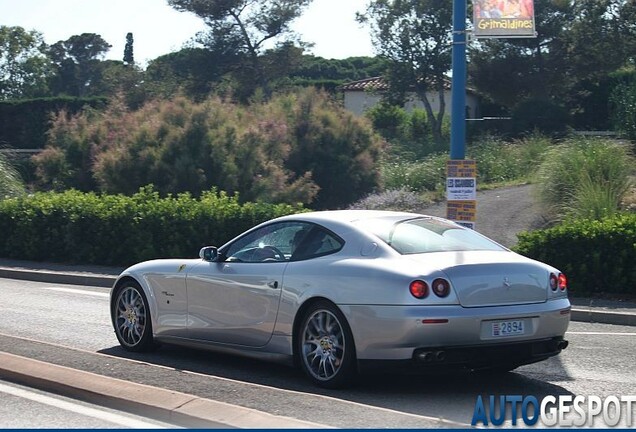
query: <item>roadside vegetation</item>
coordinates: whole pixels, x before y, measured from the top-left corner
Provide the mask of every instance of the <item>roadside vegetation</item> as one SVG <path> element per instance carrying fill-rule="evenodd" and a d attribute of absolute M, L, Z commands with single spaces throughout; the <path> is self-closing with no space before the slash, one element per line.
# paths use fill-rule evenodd
<path fill-rule="evenodd" d="M 0 256 L 39 260 L 45 259 L 120 264 L 160 256 L 190 256 L 201 244 L 221 243 L 250 224 L 290 211 L 355 207 L 417 211 L 433 200 L 443 199 L 451 124 L 443 108 L 434 111 L 430 102 L 444 94 L 450 62 L 452 31 L 450 2 L 372 0 L 356 17 L 368 27 L 377 56 L 330 60 L 314 56 L 292 30 L 292 22 L 303 14 L 311 0 L 290 0 L 285 8 L 270 0 L 220 2 L 214 10 L 199 7 L 201 2 L 168 0 L 173 9 L 198 15 L 208 26 L 181 49 L 149 61 L 145 69 L 134 61 L 133 33 L 127 34 L 123 61 L 103 60 L 111 45 L 98 34 L 85 33 L 48 45 L 39 31 L 0 25 L 0 145 L 10 148 L 43 150 L 22 165 L 27 185 L 0 153 L 0 230 L 9 237 L 0 246 Z M 621 0 L 562 2 L 536 0 L 537 39 L 485 39 L 470 45 L 469 86 L 481 97 L 480 116 L 510 119 L 501 121 L 477 121 L 469 123 L 466 157 L 477 160 L 479 189 L 527 183 L 537 184 L 538 201 L 554 227 L 523 237 L 518 250 L 573 271 L 573 284 L 594 279 L 588 272 L 616 272 L 616 283 L 636 287 L 634 271 L 597 266 L 598 259 L 628 267 L 636 242 L 620 243 L 633 232 L 633 212 L 636 208 L 634 145 L 636 138 L 636 25 L 636 3 Z M 359 118 L 344 110 L 339 86 L 347 82 L 381 75 L 386 83 L 382 102 Z M 632 142 L 585 138 L 570 134 L 574 130 L 614 130 Z M 590 243 L 576 243 L 577 253 L 568 255 L 568 237 L 592 239 Z M 404 111 L 405 102 L 420 102 L 424 109 Z M 546 250 L 563 252 L 560 256 L 542 255 Z M 175 246 L 181 240 L 188 250 Z"/>
<path fill-rule="evenodd" d="M 3 153 L 0 153 L 0 200 L 21 195 L 25 193 L 25 186 L 21 177 L 14 167 L 10 163 L 7 158 Z"/>

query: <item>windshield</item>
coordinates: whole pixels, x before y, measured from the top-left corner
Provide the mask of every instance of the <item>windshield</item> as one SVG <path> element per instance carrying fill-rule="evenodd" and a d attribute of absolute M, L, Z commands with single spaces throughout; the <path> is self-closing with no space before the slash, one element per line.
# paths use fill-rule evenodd
<path fill-rule="evenodd" d="M 359 227 L 375 235 L 401 254 L 414 254 L 447 251 L 460 251 L 483 250 L 501 251 L 506 249 L 471 230 L 463 228 L 447 221 L 430 218 L 397 219 L 388 217 L 362 220 L 353 222 Z"/>

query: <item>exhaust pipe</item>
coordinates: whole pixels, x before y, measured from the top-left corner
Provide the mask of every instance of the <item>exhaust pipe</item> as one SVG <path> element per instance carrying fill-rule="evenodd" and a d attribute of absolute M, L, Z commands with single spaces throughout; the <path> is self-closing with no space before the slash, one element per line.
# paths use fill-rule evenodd
<path fill-rule="evenodd" d="M 418 360 L 426 362 L 442 362 L 446 359 L 446 355 L 445 351 L 438 351 L 434 352 L 430 351 L 425 351 L 417 354 L 417 356 Z"/>
<path fill-rule="evenodd" d="M 559 350 L 563 350 L 567 348 L 569 344 L 570 343 L 566 340 L 562 340 L 558 342 L 557 347 Z"/>

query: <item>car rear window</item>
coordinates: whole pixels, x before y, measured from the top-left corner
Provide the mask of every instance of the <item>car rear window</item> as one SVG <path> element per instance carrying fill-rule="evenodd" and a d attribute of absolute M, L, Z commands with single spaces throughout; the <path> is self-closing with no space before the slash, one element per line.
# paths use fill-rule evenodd
<path fill-rule="evenodd" d="M 497 251 L 506 250 L 496 243 L 478 234 L 472 230 L 461 227 L 448 221 L 434 218 L 427 218 L 397 219 L 389 217 L 386 218 L 376 218 L 361 220 L 353 222 L 359 227 L 373 234 L 401 254 L 413 254 L 448 251 L 493 250 Z"/>

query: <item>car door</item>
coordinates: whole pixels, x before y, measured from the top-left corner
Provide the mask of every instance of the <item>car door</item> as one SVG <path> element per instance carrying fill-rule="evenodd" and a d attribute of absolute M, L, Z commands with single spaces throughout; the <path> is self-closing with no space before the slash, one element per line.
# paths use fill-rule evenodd
<path fill-rule="evenodd" d="M 188 276 L 187 284 L 188 300 L 188 334 L 190 338 L 214 342 L 256 347 L 263 346 L 270 340 L 276 321 L 283 282 L 284 273 L 291 257 L 294 238 L 308 225 L 301 222 L 284 222 L 270 224 L 248 233 L 221 250 L 216 262 L 204 262 L 196 267 Z"/>

